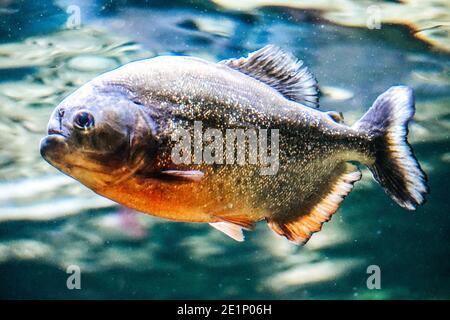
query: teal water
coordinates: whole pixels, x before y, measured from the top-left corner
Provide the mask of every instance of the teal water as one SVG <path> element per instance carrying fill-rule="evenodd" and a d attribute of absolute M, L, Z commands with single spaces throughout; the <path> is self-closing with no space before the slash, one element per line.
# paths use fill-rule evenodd
<path fill-rule="evenodd" d="M 408 27 L 397 25 L 382 25 L 381 29 L 344 26 L 332 23 L 315 10 L 302 10 L 284 6 L 269 6 L 248 11 L 227 9 L 208 1 L 39 1 L 19 1 L 9 5 L 0 1 L 0 298 L 27 298 L 207 299 L 450 299 L 450 226 L 449 183 L 450 147 L 450 58 L 444 50 L 415 38 Z M 127 213 L 113 203 L 96 195 L 73 180 L 61 174 L 40 158 L 38 147 L 51 111 L 62 98 L 96 75 L 130 61 L 161 54 L 188 54 L 214 61 L 244 55 L 269 43 L 275 44 L 303 59 L 318 78 L 322 93 L 321 109 L 342 111 L 347 122 L 352 123 L 364 113 L 378 95 L 392 85 L 405 84 L 415 88 L 417 113 L 410 129 L 409 137 L 417 156 L 429 178 L 431 193 L 426 204 L 413 213 L 401 209 L 386 196 L 367 171 L 330 222 L 304 247 L 297 247 L 276 236 L 261 222 L 253 232 L 248 232 L 244 243 L 235 242 L 206 225 L 169 222 L 141 214 Z M 81 289 L 68 290 L 66 268 L 71 265 L 79 266 L 81 271 Z M 370 290 L 366 285 L 369 265 L 379 266 L 381 273 L 381 289 Z M 80 25 L 73 24 L 73 9 L 80 10 Z"/>

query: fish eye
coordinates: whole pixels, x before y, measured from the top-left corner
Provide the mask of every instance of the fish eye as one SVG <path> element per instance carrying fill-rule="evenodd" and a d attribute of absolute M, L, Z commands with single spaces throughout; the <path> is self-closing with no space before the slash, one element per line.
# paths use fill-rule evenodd
<path fill-rule="evenodd" d="M 87 130 L 94 127 L 95 122 L 92 114 L 86 111 L 79 111 L 75 116 L 73 121 L 75 126 L 79 129 L 83 130 Z"/>

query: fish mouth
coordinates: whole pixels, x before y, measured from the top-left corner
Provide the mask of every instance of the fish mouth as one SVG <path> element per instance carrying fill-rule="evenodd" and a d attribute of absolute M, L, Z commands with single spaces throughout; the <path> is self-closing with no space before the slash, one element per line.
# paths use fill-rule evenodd
<path fill-rule="evenodd" d="M 69 148 L 66 140 L 66 136 L 60 132 L 49 130 L 48 135 L 41 139 L 40 144 L 40 153 L 43 158 L 48 162 L 53 165 L 56 163 L 61 163 L 63 160 L 65 155 L 69 152 Z"/>
<path fill-rule="evenodd" d="M 52 136 L 57 135 L 61 136 L 65 138 L 66 138 L 68 137 L 61 132 L 61 131 L 51 128 L 49 129 L 48 130 L 48 136 Z"/>

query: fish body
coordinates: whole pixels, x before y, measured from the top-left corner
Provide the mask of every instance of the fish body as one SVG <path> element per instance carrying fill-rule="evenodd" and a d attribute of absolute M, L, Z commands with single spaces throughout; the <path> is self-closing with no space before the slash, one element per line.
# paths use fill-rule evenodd
<path fill-rule="evenodd" d="M 275 232 L 298 244 L 304 243 L 330 219 L 361 174 L 351 161 L 367 165 L 390 196 L 405 208 L 414 209 L 423 202 L 428 189 L 425 176 L 406 141 L 406 126 L 415 111 L 411 88 L 393 87 L 379 97 L 363 118 L 352 126 L 344 125 L 337 113 L 326 113 L 315 109 L 318 105 L 317 82 L 301 61 L 273 46 L 267 46 L 243 58 L 213 63 L 190 57 L 164 56 L 130 63 L 93 79 L 57 105 L 49 123 L 49 134 L 41 143 L 41 155 L 60 170 L 78 180 L 99 194 L 136 210 L 171 220 L 208 223 L 237 240 L 243 240 L 241 228 L 250 229 L 258 220 L 265 220 Z M 215 163 L 205 161 L 203 152 L 196 150 L 182 161 L 174 161 L 175 132 L 189 133 L 189 141 L 208 147 L 218 140 L 214 149 Z M 244 161 L 237 163 L 235 152 L 227 153 L 237 138 L 228 145 L 228 133 L 243 129 L 248 139 L 257 138 L 257 149 L 244 144 Z M 266 145 L 274 163 L 265 163 L 261 153 Z M 216 135 L 206 142 L 202 141 L 208 128 L 213 128 Z"/>

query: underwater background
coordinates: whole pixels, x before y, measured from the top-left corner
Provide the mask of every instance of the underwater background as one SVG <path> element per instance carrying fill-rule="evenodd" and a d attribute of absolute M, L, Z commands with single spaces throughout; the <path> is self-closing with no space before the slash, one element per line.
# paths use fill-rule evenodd
<path fill-rule="evenodd" d="M 450 2 L 443 0 L 365 1 L 269 0 L 153 1 L 126 0 L 112 1 L 62 0 L 22 1 L 0 0 L 0 299 L 71 299 L 371 299 L 450 299 L 450 293 L 450 30 Z M 58 102 L 81 85 L 99 74 L 130 61 L 165 54 L 192 55 L 213 61 L 245 55 L 267 44 L 275 44 L 304 60 L 318 80 L 321 92 L 321 109 L 341 111 L 350 125 L 365 112 L 377 96 L 392 85 L 405 84 L 415 88 L 417 114 L 410 126 L 409 139 L 422 166 L 428 175 L 431 191 L 426 204 L 415 212 L 404 211 L 392 201 L 373 180 L 367 169 L 363 169 L 363 177 L 335 215 L 305 247 L 298 247 L 277 236 L 260 222 L 255 231 L 246 233 L 246 241 L 239 244 L 206 224 L 176 223 L 128 211 L 97 195 L 49 165 L 39 155 L 39 140 L 45 135 L 48 118 Z M 68 266 L 79 266 L 81 273 L 81 289 L 68 290 L 66 283 Z M 369 266 L 380 267 L 381 289 L 368 289 Z"/>

